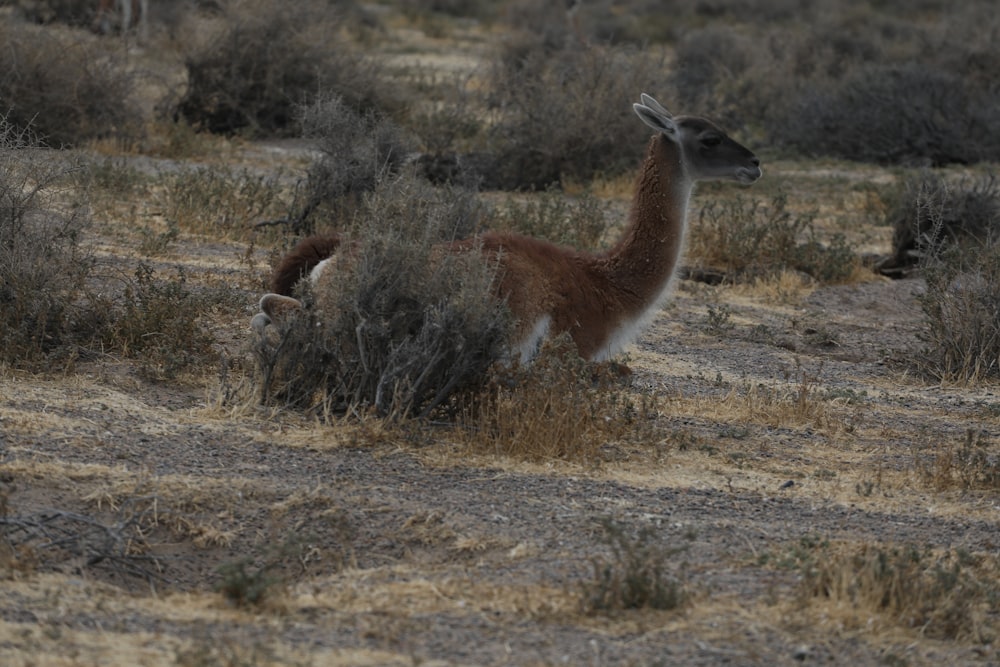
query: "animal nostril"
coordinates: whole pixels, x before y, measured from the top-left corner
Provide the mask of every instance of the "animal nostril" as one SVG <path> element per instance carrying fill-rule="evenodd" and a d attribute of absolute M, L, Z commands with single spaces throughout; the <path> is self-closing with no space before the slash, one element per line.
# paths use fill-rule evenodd
<path fill-rule="evenodd" d="M 756 156 L 751 158 L 750 162 L 755 166 L 759 167 L 760 163 L 760 159 Z"/>

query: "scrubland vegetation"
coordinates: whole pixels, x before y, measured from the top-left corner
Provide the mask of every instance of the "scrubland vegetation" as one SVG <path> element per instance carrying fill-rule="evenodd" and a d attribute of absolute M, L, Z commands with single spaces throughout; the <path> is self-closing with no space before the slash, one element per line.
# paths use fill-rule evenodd
<path fill-rule="evenodd" d="M 6 3 L 0 34 L 0 594 L 0 662 L 7 664 L 605 664 L 781 664 L 798 661 L 873 664 L 993 664 L 999 624 L 995 506 L 1000 484 L 996 387 L 1000 377 L 1000 190 L 993 170 L 1000 157 L 1000 22 L 989 2 L 587 1 L 568 15 L 563 2 L 455 0 L 154 2 L 147 38 L 132 30 L 96 36 L 90 7 L 50 0 Z M 751 189 L 709 183 L 694 193 L 687 250 L 675 298 L 626 358 L 589 365 L 560 337 L 526 367 L 501 363 L 511 314 L 488 296 L 493 269 L 474 255 L 435 256 L 434 245 L 490 229 L 515 231 L 598 253 L 618 238 L 649 131 L 629 109 L 641 91 L 652 93 L 676 112 L 710 116 L 763 158 L 765 178 Z M 301 237 L 339 230 L 358 258 L 340 268 L 333 312 L 310 310 L 259 337 L 247 326 L 277 258 Z"/>

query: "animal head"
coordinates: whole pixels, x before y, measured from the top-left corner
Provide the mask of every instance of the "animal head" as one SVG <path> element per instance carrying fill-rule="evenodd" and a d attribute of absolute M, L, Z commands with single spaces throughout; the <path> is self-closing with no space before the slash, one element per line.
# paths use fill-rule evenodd
<path fill-rule="evenodd" d="M 760 160 L 751 151 L 732 139 L 718 126 L 707 119 L 691 116 L 674 116 L 651 96 L 642 93 L 640 103 L 633 104 L 633 108 L 640 119 L 678 147 L 681 153 L 681 161 L 687 176 L 694 181 L 703 180 L 735 180 L 744 184 L 752 184 L 761 177 Z"/>

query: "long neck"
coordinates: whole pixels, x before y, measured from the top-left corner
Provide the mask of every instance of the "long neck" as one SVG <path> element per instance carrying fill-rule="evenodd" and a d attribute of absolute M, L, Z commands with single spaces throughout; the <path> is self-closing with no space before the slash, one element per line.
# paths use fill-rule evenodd
<path fill-rule="evenodd" d="M 657 301 L 665 290 L 673 274 L 683 247 L 688 203 L 693 187 L 693 181 L 685 174 L 679 147 L 660 133 L 652 138 L 637 181 L 627 227 L 617 245 L 608 252 L 606 259 L 615 283 L 634 294 L 642 305 L 648 306 Z"/>

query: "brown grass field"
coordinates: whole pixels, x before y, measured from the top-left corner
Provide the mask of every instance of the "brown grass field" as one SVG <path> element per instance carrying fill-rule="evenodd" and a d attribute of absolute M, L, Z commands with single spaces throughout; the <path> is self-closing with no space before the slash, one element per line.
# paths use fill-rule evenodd
<path fill-rule="evenodd" d="M 476 433 L 445 423 L 392 422 L 368 415 L 341 419 L 259 405 L 253 397 L 249 322 L 282 239 L 276 229 L 253 232 L 250 224 L 275 210 L 255 210 L 225 189 L 243 173 L 287 187 L 310 161 L 307 141 L 185 137 L 197 147 L 176 158 L 107 143 L 93 142 L 75 153 L 149 179 L 134 195 L 94 195 L 86 241 L 106 275 L 131 276 L 142 262 L 164 279 L 182 275 L 212 350 L 175 373 L 166 358 L 112 351 L 29 371 L 0 365 L 0 664 L 15 667 L 69 665 L 920 665 L 999 664 L 1000 576 L 997 489 L 1000 404 L 996 384 L 935 382 L 912 363 L 922 345 L 921 278 L 890 281 L 859 266 L 844 284 L 820 285 L 790 271 L 733 286 L 681 280 L 674 296 L 624 360 L 632 372 L 617 401 L 632 413 L 595 416 L 612 424 L 577 455 L 511 454 L 476 443 Z M 820 233 L 843 233 L 858 256 L 889 253 L 892 230 L 881 222 L 885 194 L 901 177 L 900 169 L 780 156 L 746 138 L 762 158 L 765 178 L 752 189 L 716 184 L 695 191 L 693 222 L 707 202 L 787 195 L 790 211 L 814 214 Z M 391 23 L 383 58 L 401 71 L 414 62 L 448 71 L 473 71 L 491 35 L 468 28 L 460 37 L 429 37 L 411 25 Z M 195 167 L 218 176 L 221 186 L 189 209 L 165 194 L 172 174 Z M 649 585 L 651 570 L 678 595 L 667 605 L 597 604 L 600 594 Z M 631 176 L 595 184 L 612 233 L 630 195 Z M 136 61 L 178 76 L 147 47 L 134 47 Z M 549 422 L 522 436 L 539 442 L 568 437 Z"/>

